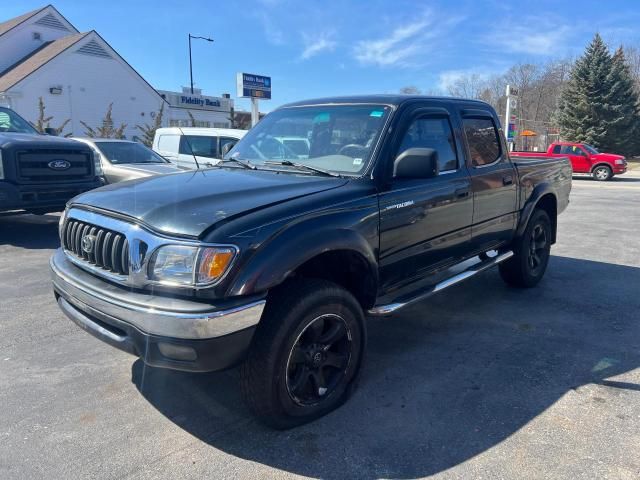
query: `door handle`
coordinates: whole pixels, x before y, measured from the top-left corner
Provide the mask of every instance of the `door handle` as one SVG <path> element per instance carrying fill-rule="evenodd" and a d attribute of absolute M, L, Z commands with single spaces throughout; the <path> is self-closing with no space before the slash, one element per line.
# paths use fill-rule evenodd
<path fill-rule="evenodd" d="M 455 196 L 458 198 L 466 198 L 468 195 L 469 197 L 470 192 L 469 188 L 462 188 L 455 190 Z"/>
<path fill-rule="evenodd" d="M 505 186 L 513 184 L 513 176 L 509 175 L 506 176 L 502 178 L 503 184 Z"/>

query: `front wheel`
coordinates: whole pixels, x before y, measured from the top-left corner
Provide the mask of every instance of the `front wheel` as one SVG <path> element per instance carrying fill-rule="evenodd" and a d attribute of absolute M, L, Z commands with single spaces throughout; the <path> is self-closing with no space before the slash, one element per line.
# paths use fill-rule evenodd
<path fill-rule="evenodd" d="M 269 298 L 265 312 L 257 330 L 247 359 L 241 368 L 241 389 L 246 402 L 254 414 L 264 423 L 274 428 L 285 429 L 306 423 L 328 413 L 344 403 L 352 391 L 360 370 L 365 344 L 365 327 L 363 311 L 356 299 L 347 291 L 334 283 L 322 280 L 305 279 L 285 284 Z"/>
<path fill-rule="evenodd" d="M 522 237 L 516 240 L 513 246 L 514 256 L 499 265 L 499 270 L 503 279 L 507 284 L 518 287 L 526 288 L 535 286 L 543 277 L 549 260 L 552 235 L 551 223 L 548 214 L 543 210 L 534 210 Z"/>
<path fill-rule="evenodd" d="M 598 181 L 608 181 L 613 177 L 613 173 L 611 168 L 604 165 L 602 165 L 595 168 L 592 173 L 593 178 Z"/>

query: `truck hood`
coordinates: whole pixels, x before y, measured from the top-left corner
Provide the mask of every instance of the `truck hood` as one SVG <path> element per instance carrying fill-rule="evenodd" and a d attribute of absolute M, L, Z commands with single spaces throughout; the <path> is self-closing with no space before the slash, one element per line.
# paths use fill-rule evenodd
<path fill-rule="evenodd" d="M 87 150 L 88 147 L 74 140 L 65 138 L 46 135 L 5 132 L 0 133 L 0 147 L 8 147 L 12 146 L 16 147 L 41 148 L 56 148 Z"/>
<path fill-rule="evenodd" d="M 161 232 L 183 236 L 197 237 L 221 221 L 227 221 L 238 216 L 297 198 L 339 187 L 347 183 L 344 178 L 332 178 L 301 174 L 235 169 L 214 168 L 163 176 L 156 176 L 109 185 L 80 195 L 72 201 L 73 205 L 84 205 L 130 216 Z"/>

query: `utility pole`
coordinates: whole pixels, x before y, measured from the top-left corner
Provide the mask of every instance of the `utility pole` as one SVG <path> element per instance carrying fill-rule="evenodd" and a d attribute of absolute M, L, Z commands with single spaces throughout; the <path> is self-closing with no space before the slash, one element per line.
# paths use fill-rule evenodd
<path fill-rule="evenodd" d="M 214 40 L 210 38 L 206 37 L 198 36 L 194 36 L 189 33 L 188 35 L 189 43 L 189 56 L 190 78 L 190 90 L 192 95 L 194 94 L 193 85 L 192 61 L 192 55 L 191 40 L 192 38 L 197 39 L 202 39 L 209 42 L 213 42 Z"/>

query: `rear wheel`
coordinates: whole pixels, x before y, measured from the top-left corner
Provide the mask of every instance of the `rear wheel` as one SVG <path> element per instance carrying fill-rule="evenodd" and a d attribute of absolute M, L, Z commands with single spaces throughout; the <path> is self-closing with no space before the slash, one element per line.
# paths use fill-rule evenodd
<path fill-rule="evenodd" d="M 275 294 L 270 296 L 247 359 L 241 368 L 241 388 L 247 405 L 261 421 L 274 428 L 287 429 L 308 422 L 328 413 L 342 404 L 352 392 L 359 373 L 365 346 L 365 332 L 364 315 L 358 302 L 349 292 L 337 285 L 323 280 L 306 279 L 284 285 Z"/>
<path fill-rule="evenodd" d="M 523 288 L 535 286 L 543 277 L 549 260 L 552 235 L 551 223 L 548 214 L 543 210 L 535 210 L 531 217 L 523 235 L 513 245 L 514 256 L 499 265 L 499 270 L 504 281 L 510 285 Z"/>
<path fill-rule="evenodd" d="M 611 168 L 605 165 L 600 165 L 595 168 L 592 173 L 593 178 L 598 181 L 608 181 L 613 177 L 613 173 Z"/>

